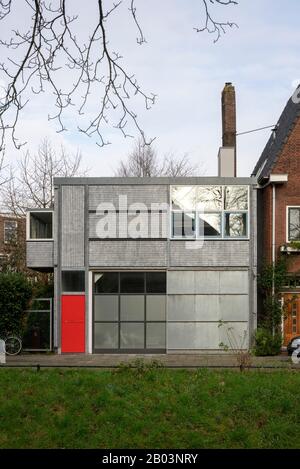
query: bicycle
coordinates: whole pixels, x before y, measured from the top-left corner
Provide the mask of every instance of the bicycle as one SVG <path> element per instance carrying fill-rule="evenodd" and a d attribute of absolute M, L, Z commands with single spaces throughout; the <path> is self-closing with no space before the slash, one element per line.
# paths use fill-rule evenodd
<path fill-rule="evenodd" d="M 5 351 L 6 355 L 12 356 L 17 355 L 21 352 L 22 348 L 22 342 L 20 338 L 19 337 L 12 334 L 9 334 L 3 339 L 5 347 Z"/>

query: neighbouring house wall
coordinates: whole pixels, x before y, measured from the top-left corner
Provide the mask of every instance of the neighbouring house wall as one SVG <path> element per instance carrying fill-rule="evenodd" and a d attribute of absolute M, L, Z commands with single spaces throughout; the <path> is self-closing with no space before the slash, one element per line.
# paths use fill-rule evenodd
<path fill-rule="evenodd" d="M 263 209 L 262 223 L 263 237 L 257 242 L 263 246 L 262 251 L 263 263 L 269 264 L 272 260 L 272 188 L 270 185 L 263 189 L 262 190 L 262 201 Z"/>
<path fill-rule="evenodd" d="M 276 245 L 275 249 L 277 258 L 281 246 L 287 242 L 286 229 L 287 231 L 287 221 L 286 210 L 287 206 L 292 205 L 300 206 L 300 119 L 299 119 L 289 135 L 279 156 L 272 170 L 272 174 L 288 174 L 288 182 L 280 185 L 276 185 L 276 228 L 275 233 Z M 270 185 L 263 189 L 263 199 L 264 239 L 263 243 L 264 249 L 264 257 L 268 263 L 272 261 L 272 187 Z M 296 272 L 300 270 L 300 255 L 289 255 L 289 272 Z"/>
<path fill-rule="evenodd" d="M 19 269 L 25 269 L 26 267 L 25 243 L 26 239 L 26 221 L 25 217 L 21 218 L 10 214 L 0 214 L 0 256 L 4 256 L 6 258 L 11 254 L 17 253 L 18 259 Z M 12 221 L 17 222 L 17 238 L 16 243 L 5 243 L 4 235 L 4 231 L 5 221 Z M 1 264 L 1 258 L 0 260 L 0 266 Z"/>

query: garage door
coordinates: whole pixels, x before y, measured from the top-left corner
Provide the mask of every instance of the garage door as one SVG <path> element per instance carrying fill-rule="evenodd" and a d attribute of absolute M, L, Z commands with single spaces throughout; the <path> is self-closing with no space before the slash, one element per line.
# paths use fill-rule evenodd
<path fill-rule="evenodd" d="M 164 353 L 166 348 L 166 272 L 100 272 L 94 273 L 93 282 L 93 350 L 97 353 L 140 353 Z"/>
<path fill-rule="evenodd" d="M 224 350 L 222 344 L 232 347 L 233 341 L 237 348 L 244 349 L 248 348 L 249 342 L 249 272 L 245 270 L 225 270 L 221 271 L 215 270 L 197 271 L 174 271 L 168 272 L 168 351 Z"/>

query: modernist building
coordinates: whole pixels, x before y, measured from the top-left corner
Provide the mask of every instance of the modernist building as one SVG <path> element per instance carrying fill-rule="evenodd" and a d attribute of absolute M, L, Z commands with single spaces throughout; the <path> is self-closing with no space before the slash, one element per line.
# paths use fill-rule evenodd
<path fill-rule="evenodd" d="M 256 178 L 236 178 L 235 131 L 235 104 L 234 89 L 231 84 L 226 84 L 223 94 L 223 145 L 219 153 L 219 177 L 147 178 L 60 178 L 54 180 L 55 198 L 53 211 L 33 210 L 28 213 L 27 232 L 27 266 L 34 269 L 54 271 L 55 285 L 54 345 L 59 352 L 105 353 L 122 352 L 181 352 L 218 351 L 222 349 L 221 343 L 228 343 L 228 333 L 244 348 L 248 348 L 256 322 L 256 277 L 257 263 L 256 238 Z"/>
<path fill-rule="evenodd" d="M 293 336 L 300 335 L 300 244 L 296 244 L 300 242 L 300 107 L 299 96 L 294 95 L 287 103 L 253 172 L 253 176 L 257 177 L 259 183 L 258 200 L 260 226 L 258 240 L 259 258 L 269 264 L 277 261 L 280 256 L 285 256 L 287 260 L 288 274 L 287 281 L 282 291 L 282 303 L 286 306 L 283 323 L 284 341 L 285 346 Z M 263 315 L 263 308 L 261 307 L 259 313 Z"/>

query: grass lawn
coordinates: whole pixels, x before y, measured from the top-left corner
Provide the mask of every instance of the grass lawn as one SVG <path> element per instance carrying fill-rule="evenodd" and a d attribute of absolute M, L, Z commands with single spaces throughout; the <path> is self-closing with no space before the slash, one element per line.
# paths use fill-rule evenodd
<path fill-rule="evenodd" d="M 10 369 L 0 369 L 0 448 L 239 448 L 300 448 L 300 435 L 297 430 L 300 419 L 300 373 L 291 371 L 259 372 L 245 372 L 200 370 L 196 371 L 159 369 L 135 370 L 125 368 L 119 371 L 73 370 L 43 370 L 39 371 Z"/>

